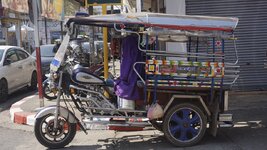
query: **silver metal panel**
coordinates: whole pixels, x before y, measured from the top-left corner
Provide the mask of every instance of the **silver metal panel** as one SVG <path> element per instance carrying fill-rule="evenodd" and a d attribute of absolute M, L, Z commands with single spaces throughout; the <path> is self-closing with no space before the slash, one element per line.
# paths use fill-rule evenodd
<path fill-rule="evenodd" d="M 239 22 L 237 27 L 235 30 L 235 37 L 237 37 L 237 48 L 239 56 L 239 61 L 238 65 L 240 66 L 240 76 L 234 88 L 236 90 L 248 91 L 249 90 L 267 90 L 267 70 L 264 66 L 264 60 L 266 59 L 267 45 L 267 0 L 259 0 L 255 1 L 251 0 L 222 0 L 218 1 L 210 0 L 201 1 L 191 0 L 186 0 L 186 15 L 209 15 L 223 17 L 239 17 Z M 235 59 L 234 54 L 232 48 L 233 48 L 230 44 L 226 43 L 225 49 L 226 55 L 226 61 L 234 61 Z"/>
<path fill-rule="evenodd" d="M 97 15 L 88 17 L 80 18 L 72 18 L 71 17 L 70 22 L 74 22 L 79 24 L 83 23 L 86 24 L 86 22 L 92 24 L 94 24 L 111 25 L 115 23 L 120 24 L 120 23 L 131 24 L 139 24 L 147 26 L 155 27 L 168 28 L 180 29 L 193 30 L 193 31 L 198 30 L 206 30 L 211 31 L 218 30 L 230 32 L 236 28 L 238 22 L 238 18 L 232 17 L 220 17 L 198 16 L 175 15 L 156 13 L 135 13 L 129 14 L 131 13 L 127 14 L 123 14 L 101 15 Z"/>

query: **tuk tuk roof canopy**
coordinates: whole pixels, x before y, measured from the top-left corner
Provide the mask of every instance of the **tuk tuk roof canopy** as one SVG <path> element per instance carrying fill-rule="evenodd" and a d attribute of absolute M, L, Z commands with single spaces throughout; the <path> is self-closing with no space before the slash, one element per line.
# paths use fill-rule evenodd
<path fill-rule="evenodd" d="M 133 13 L 121 14 L 101 15 L 97 15 L 86 17 L 77 17 L 69 18 L 66 24 L 68 28 L 72 22 L 79 25 L 88 25 L 106 27 L 114 28 L 114 24 L 119 25 L 124 25 L 127 27 L 153 27 L 167 29 L 175 30 L 198 31 L 210 32 L 211 31 L 216 31 L 233 32 L 236 27 L 238 23 L 238 18 L 230 17 L 217 17 L 203 16 L 181 15 L 176 15 L 157 13 L 141 13 Z"/>

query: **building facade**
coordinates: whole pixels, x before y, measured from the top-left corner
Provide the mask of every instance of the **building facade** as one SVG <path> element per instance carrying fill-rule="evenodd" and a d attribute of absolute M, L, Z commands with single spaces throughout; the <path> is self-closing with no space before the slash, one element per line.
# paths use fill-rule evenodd
<path fill-rule="evenodd" d="M 267 59 L 267 1 L 263 0 L 222 0 L 218 1 L 210 0 L 201 1 L 191 0 L 185 0 L 185 4 L 186 14 L 191 15 L 203 15 L 220 16 L 237 17 L 239 18 L 239 22 L 235 32 L 235 36 L 237 39 L 236 44 L 238 52 L 238 58 L 239 60 L 238 64 L 240 67 L 240 76 L 234 89 L 243 91 L 254 90 L 267 90 L 267 68 L 264 68 L 264 64 Z M 226 55 L 228 55 L 229 60 L 226 61 L 234 61 L 234 51 L 226 49 Z"/>

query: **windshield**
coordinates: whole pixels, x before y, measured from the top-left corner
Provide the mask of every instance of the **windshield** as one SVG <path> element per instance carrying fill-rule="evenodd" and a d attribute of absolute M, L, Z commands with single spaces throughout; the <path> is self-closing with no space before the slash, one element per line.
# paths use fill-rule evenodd
<path fill-rule="evenodd" d="M 5 49 L 0 49 L 0 63 L 1 61 L 3 56 L 4 50 Z"/>
<path fill-rule="evenodd" d="M 54 57 L 55 55 L 54 50 L 53 50 L 55 45 L 43 45 L 39 47 L 41 48 L 40 49 L 41 57 Z M 36 51 L 34 51 L 32 55 L 35 56 L 36 56 Z"/>

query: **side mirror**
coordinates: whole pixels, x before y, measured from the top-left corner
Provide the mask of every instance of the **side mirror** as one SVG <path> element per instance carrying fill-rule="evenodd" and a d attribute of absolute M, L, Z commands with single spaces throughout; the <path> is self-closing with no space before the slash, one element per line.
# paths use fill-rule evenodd
<path fill-rule="evenodd" d="M 53 53 L 57 53 L 59 46 L 57 45 L 56 44 L 53 48 Z"/>
<path fill-rule="evenodd" d="M 10 65 L 12 63 L 11 59 L 7 58 L 8 59 L 5 59 L 4 65 Z"/>

